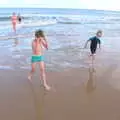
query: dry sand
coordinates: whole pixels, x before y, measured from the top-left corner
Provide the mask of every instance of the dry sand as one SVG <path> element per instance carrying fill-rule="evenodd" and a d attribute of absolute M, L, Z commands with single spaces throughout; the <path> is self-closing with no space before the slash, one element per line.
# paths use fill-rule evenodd
<path fill-rule="evenodd" d="M 120 77 L 119 72 L 120 70 L 118 65 L 113 64 L 107 67 L 101 66 L 103 67 L 97 67 L 93 69 L 92 68 L 70 69 L 60 72 L 47 72 L 47 76 L 49 83 L 55 90 L 52 89 L 50 92 L 46 92 L 42 86 L 40 86 L 39 76 L 38 71 L 35 75 L 32 84 L 27 80 L 27 72 L 29 72 L 25 70 L 17 71 L 0 71 L 0 120 L 120 120 Z"/>

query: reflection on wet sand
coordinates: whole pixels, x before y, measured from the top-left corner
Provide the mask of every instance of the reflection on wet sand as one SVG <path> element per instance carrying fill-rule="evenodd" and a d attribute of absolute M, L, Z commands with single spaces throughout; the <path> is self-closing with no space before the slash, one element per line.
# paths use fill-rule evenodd
<path fill-rule="evenodd" d="M 92 64 L 89 68 L 89 78 L 87 82 L 86 89 L 87 93 L 92 93 L 96 88 L 96 72 L 94 66 L 94 64 Z"/>
<path fill-rule="evenodd" d="M 18 38 L 14 38 L 13 41 L 13 51 L 17 52 L 21 52 L 21 50 L 19 46 L 20 42 Z"/>
<path fill-rule="evenodd" d="M 14 47 L 17 47 L 19 43 L 19 42 L 18 38 L 15 38 L 14 41 Z"/>
<path fill-rule="evenodd" d="M 39 90 L 38 89 L 38 94 L 36 91 L 32 83 L 32 82 L 29 81 L 30 89 L 31 89 L 31 93 L 33 97 L 34 104 L 36 112 L 36 119 L 39 120 L 43 120 L 44 118 L 43 114 L 44 115 L 43 111 L 44 109 L 43 110 L 44 106 L 44 98 L 45 94 L 44 87 L 41 86 Z"/>

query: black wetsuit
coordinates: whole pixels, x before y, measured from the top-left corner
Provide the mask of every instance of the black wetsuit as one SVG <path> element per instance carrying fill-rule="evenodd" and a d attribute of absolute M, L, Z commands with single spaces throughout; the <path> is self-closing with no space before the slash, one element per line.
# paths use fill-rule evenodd
<path fill-rule="evenodd" d="M 18 20 L 21 24 L 22 18 L 21 17 L 18 17 Z"/>
<path fill-rule="evenodd" d="M 89 40 L 91 41 L 90 48 L 92 54 L 95 54 L 96 53 L 97 45 L 97 44 L 101 44 L 101 42 L 99 38 L 95 36 L 95 37 L 90 38 Z"/>

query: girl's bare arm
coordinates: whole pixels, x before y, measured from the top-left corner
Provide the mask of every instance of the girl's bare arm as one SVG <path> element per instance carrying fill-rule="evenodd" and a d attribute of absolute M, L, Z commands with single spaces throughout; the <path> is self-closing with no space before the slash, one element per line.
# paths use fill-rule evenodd
<path fill-rule="evenodd" d="M 42 44 L 44 47 L 44 48 L 48 49 L 48 44 L 46 38 L 42 38 Z"/>
<path fill-rule="evenodd" d="M 34 52 L 35 45 L 33 40 L 32 45 L 32 51 Z"/>

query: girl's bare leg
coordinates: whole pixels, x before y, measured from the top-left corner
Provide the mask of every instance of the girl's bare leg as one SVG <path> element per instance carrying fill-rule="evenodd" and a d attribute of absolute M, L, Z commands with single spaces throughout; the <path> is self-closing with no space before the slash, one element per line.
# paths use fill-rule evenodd
<path fill-rule="evenodd" d="M 31 70 L 28 76 L 28 78 L 31 82 L 32 79 L 32 76 L 35 71 L 36 63 L 32 63 L 31 68 Z"/>
<path fill-rule="evenodd" d="M 50 90 L 51 88 L 47 83 L 45 70 L 45 66 L 44 62 L 41 62 L 39 63 L 40 67 L 40 74 L 42 81 L 43 79 L 43 84 L 46 90 Z"/>

